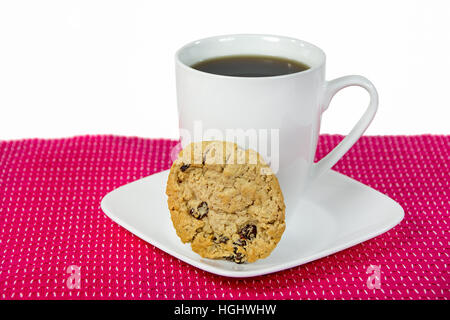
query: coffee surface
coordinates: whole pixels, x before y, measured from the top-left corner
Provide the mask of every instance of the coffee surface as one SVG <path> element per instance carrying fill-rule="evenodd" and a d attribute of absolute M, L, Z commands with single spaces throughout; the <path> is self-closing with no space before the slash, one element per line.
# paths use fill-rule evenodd
<path fill-rule="evenodd" d="M 257 55 L 235 55 L 229 56 L 217 57 L 201 61 L 191 66 L 193 68 L 197 70 L 213 74 L 240 77 L 263 77 L 276 76 L 290 74 L 304 71 L 310 68 L 309 66 L 301 62 L 280 57 Z"/>

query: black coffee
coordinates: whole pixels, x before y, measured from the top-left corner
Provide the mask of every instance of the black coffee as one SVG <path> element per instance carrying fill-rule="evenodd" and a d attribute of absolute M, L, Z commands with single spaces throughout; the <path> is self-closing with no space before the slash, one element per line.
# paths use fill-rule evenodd
<path fill-rule="evenodd" d="M 192 65 L 192 68 L 205 72 L 220 75 L 242 77 L 266 77 L 290 74 L 304 71 L 310 68 L 309 66 L 301 62 L 280 57 L 257 55 L 233 55 L 213 58 L 202 61 Z"/>

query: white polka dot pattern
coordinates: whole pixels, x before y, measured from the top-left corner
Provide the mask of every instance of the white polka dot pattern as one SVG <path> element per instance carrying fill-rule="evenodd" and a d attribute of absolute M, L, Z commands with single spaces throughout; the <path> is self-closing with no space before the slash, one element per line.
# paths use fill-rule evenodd
<path fill-rule="evenodd" d="M 107 218 L 99 208 L 100 200 L 108 192 L 121 185 L 168 168 L 171 164 L 170 151 L 176 141 L 110 136 L 85 136 L 66 139 L 45 140 L 35 139 L 0 142 L 0 299 L 355 299 L 446 299 L 450 298 L 449 273 L 449 164 L 450 136 L 409 136 L 363 137 L 335 167 L 334 169 L 376 189 L 399 202 L 405 210 L 405 218 L 400 225 L 379 237 L 333 255 L 308 264 L 270 275 L 247 279 L 231 279 L 213 275 L 190 266 L 139 239 Z M 318 148 L 318 157 L 322 157 L 341 140 L 342 136 L 321 136 Z M 380 267 L 377 289 L 368 285 L 370 274 L 365 273 L 371 265 Z"/>

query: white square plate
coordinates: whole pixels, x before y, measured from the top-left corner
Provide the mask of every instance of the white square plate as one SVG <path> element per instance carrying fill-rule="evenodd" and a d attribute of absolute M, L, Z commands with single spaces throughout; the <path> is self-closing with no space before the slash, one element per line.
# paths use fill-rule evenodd
<path fill-rule="evenodd" d="M 236 264 L 232 262 L 206 259 L 192 251 L 189 244 L 183 244 L 177 236 L 170 219 L 165 192 L 168 170 L 167 170 L 120 187 L 107 194 L 101 202 L 101 208 L 109 218 L 142 239 L 177 258 L 196 267 L 215 274 L 231 277 L 251 277 L 279 271 L 300 265 L 340 251 L 384 233 L 399 223 L 404 218 L 404 211 L 396 202 L 384 195 L 350 178 L 331 170 L 320 177 L 294 208 L 286 208 L 286 229 L 280 242 L 269 257 L 250 264 Z"/>

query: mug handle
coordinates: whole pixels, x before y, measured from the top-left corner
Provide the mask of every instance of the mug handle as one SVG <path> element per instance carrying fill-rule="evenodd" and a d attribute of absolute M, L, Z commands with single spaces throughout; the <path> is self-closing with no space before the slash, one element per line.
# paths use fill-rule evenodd
<path fill-rule="evenodd" d="M 326 82 L 324 92 L 322 107 L 322 112 L 324 112 L 328 107 L 334 95 L 342 89 L 351 86 L 358 86 L 363 88 L 370 94 L 370 101 L 366 111 L 347 136 L 331 151 L 322 159 L 313 165 L 312 174 L 313 172 L 313 179 L 318 177 L 335 165 L 363 134 L 372 121 L 376 113 L 378 106 L 378 94 L 374 86 L 367 78 L 356 75 L 349 75 Z"/>

